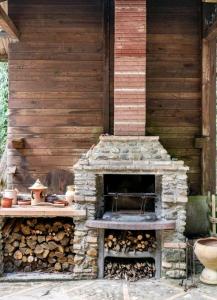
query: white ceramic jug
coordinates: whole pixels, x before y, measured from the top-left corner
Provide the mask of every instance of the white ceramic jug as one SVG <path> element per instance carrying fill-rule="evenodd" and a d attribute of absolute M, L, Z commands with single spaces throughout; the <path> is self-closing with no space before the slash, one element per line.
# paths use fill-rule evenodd
<path fill-rule="evenodd" d="M 74 186 L 72 185 L 68 186 L 67 185 L 67 190 L 65 196 L 65 198 L 69 205 L 72 205 L 74 201 Z"/>

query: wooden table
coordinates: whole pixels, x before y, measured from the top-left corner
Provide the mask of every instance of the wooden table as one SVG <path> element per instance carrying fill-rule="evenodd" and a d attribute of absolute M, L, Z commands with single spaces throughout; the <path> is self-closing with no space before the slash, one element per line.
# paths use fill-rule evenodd
<path fill-rule="evenodd" d="M 14 206 L 11 208 L 0 208 L 0 217 L 59 217 L 57 216 L 66 217 L 86 217 L 86 210 L 76 210 L 71 207 L 66 207 L 62 208 L 58 207 L 49 207 L 41 206 L 33 207 L 35 206 L 24 207 L 18 206 Z"/>

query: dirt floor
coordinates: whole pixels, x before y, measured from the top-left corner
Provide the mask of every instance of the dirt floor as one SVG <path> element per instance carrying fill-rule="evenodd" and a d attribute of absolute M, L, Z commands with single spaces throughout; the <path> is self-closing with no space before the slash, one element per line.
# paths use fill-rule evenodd
<path fill-rule="evenodd" d="M 152 280 L 133 282 L 101 280 L 87 281 L 54 281 L 32 282 L 0 282 L 0 300 L 47 300 L 150 300 L 173 300 L 190 299 L 199 300 L 208 299 L 212 300 L 217 299 L 217 286 L 208 286 L 197 282 L 197 287 L 185 291 L 183 287 L 180 286 L 180 281 L 171 281 L 162 279 L 160 280 Z M 192 282 L 188 282 L 189 286 Z"/>

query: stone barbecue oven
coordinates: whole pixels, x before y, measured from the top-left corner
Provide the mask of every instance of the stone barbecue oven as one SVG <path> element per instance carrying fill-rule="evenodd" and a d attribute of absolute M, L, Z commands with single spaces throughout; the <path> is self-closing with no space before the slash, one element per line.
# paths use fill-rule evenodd
<path fill-rule="evenodd" d="M 74 245 L 76 255 L 74 260 L 81 260 L 74 270 L 77 275 L 87 275 L 103 277 L 106 259 L 111 258 L 140 259 L 144 259 L 150 257 L 154 258 L 156 271 L 154 276 L 159 277 L 163 275 L 175 278 L 179 278 L 185 276 L 185 239 L 184 235 L 186 216 L 185 206 L 187 201 L 187 168 L 182 161 L 172 160 L 160 143 L 158 137 L 143 136 L 100 136 L 100 142 L 83 155 L 74 167 L 75 179 L 75 209 L 87 209 L 87 221 L 75 222 L 76 226 L 81 228 L 79 243 Z M 154 252 L 144 251 L 127 254 L 122 252 L 108 251 L 104 248 L 104 240 L 107 229 L 123 231 L 139 231 L 144 233 L 151 230 L 155 233 L 157 246 Z M 118 210 L 117 197 L 124 195 L 123 190 L 115 191 L 115 198 L 108 197 L 105 190 L 105 177 L 107 187 L 112 179 L 111 175 L 118 176 L 134 175 L 141 179 L 141 175 L 148 176 L 142 181 L 143 187 L 147 177 L 148 183 L 146 192 L 138 185 L 135 189 L 139 192 L 135 194 L 126 189 L 126 203 L 129 203 L 129 196 L 135 196 L 137 203 L 143 198 L 143 207 L 139 206 L 134 209 L 128 205 L 125 212 L 123 206 L 124 200 L 122 200 L 122 207 Z M 144 210 L 146 197 L 150 201 L 155 201 L 155 205 L 149 205 L 150 209 Z M 106 198 L 110 199 L 111 203 L 106 205 Z M 150 180 L 155 180 L 152 186 Z M 138 213 L 138 207 L 142 208 Z M 95 241 L 90 245 L 89 241 Z"/>
<path fill-rule="evenodd" d="M 174 278 L 184 277 L 186 272 L 186 246 L 184 234 L 186 221 L 187 186 L 187 168 L 182 161 L 172 160 L 159 141 L 159 137 L 145 136 L 146 116 L 146 0 L 137 1 L 131 0 L 114 0 L 114 54 L 114 100 L 114 126 L 105 126 L 105 132 L 109 132 L 109 127 L 114 127 L 114 135 L 102 135 L 98 144 L 92 147 L 87 153 L 82 155 L 78 162 L 74 166 L 75 202 L 72 207 L 60 210 L 63 218 L 67 216 L 73 218 L 66 227 L 65 220 L 60 221 L 61 232 L 56 231 L 57 224 L 51 220 L 47 226 L 52 228 L 57 243 L 48 241 L 55 249 L 50 249 L 58 258 L 57 262 L 50 259 L 44 269 L 70 271 L 74 278 L 127 278 L 131 279 L 167 276 Z M 108 105 L 104 110 L 105 123 L 110 122 L 110 115 L 108 111 L 109 99 L 105 99 Z M 38 245 L 37 250 L 43 259 L 44 250 Z M 4 260 L 1 249 L 1 237 L 0 239 L 0 262 Z M 62 230 L 70 225 L 70 233 Z M 58 240 L 60 235 L 64 235 L 65 241 Z M 50 238 L 41 230 L 46 240 Z M 43 215 L 49 217 L 46 210 Z M 0 221 L 0 229 L 4 223 Z M 56 249 L 63 249 L 60 253 Z M 23 254 L 18 252 L 15 256 Z"/>

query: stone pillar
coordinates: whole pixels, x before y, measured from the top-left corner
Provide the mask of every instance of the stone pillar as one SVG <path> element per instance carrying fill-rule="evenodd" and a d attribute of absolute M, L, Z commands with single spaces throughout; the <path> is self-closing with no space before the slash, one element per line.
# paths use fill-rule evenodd
<path fill-rule="evenodd" d="M 162 217 L 168 220 L 176 220 L 176 227 L 174 231 L 163 231 L 162 238 L 162 275 L 171 278 L 186 278 L 186 242 L 184 234 L 186 222 L 186 214 L 187 192 L 187 178 L 186 171 L 185 167 L 179 169 L 175 172 L 168 172 L 162 176 Z M 179 162 L 174 162 L 175 164 Z"/>
<path fill-rule="evenodd" d="M 97 278 L 98 269 L 97 268 L 98 246 L 98 231 L 89 229 L 85 226 L 86 220 L 82 220 L 79 218 L 74 218 L 73 220 L 75 225 L 74 238 L 73 250 L 75 254 L 74 261 L 74 266 L 73 275 L 74 279 L 93 279 Z"/>
<path fill-rule="evenodd" d="M 114 72 L 114 135 L 131 135 L 140 136 L 145 135 L 146 104 L 146 0 L 115 0 L 115 27 Z"/>
<path fill-rule="evenodd" d="M 75 225 L 74 238 L 73 250 L 75 254 L 74 262 L 75 264 L 74 268 L 73 273 L 75 279 L 90 279 L 97 278 L 98 269 L 97 268 L 98 246 L 98 236 L 99 234 L 97 229 L 91 229 L 87 228 L 85 224 L 87 219 L 95 219 L 96 207 L 96 174 L 90 173 L 81 170 L 75 173 L 74 184 L 75 182 L 75 209 L 87 209 L 87 218 L 83 219 L 74 217 L 73 220 Z"/>

